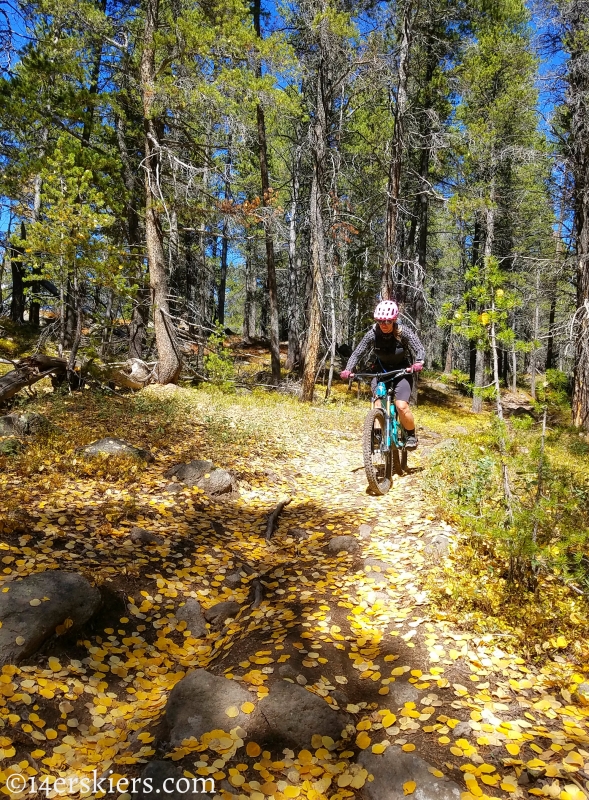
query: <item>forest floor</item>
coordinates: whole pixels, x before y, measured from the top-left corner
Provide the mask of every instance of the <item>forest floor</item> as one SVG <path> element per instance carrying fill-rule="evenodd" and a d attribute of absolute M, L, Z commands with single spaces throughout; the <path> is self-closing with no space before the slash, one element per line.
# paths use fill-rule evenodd
<path fill-rule="evenodd" d="M 536 795 L 573 800 L 589 797 L 589 702 L 580 691 L 589 671 L 563 640 L 535 660 L 503 631 L 480 633 L 431 603 L 430 590 L 443 565 L 451 570 L 462 537 L 424 494 L 422 485 L 431 448 L 489 423 L 470 414 L 457 392 L 442 394 L 431 383 L 418 412 L 420 448 L 410 459 L 411 473 L 397 479 L 385 497 L 368 495 L 361 454 L 361 430 L 367 404 L 339 387 L 333 402 L 303 405 L 291 397 L 262 392 L 225 393 L 213 388 L 151 387 L 133 396 L 108 397 L 91 390 L 70 394 L 41 392 L 25 409 L 44 413 L 56 428 L 29 441 L 23 453 L 0 458 L 0 547 L 3 551 L 0 585 L 44 569 L 76 570 L 101 588 L 104 607 L 81 634 L 56 636 L 30 662 L 1 669 L 0 784 L 14 771 L 28 776 L 77 777 L 93 771 L 136 777 L 150 760 L 169 758 L 188 776 L 213 776 L 220 798 L 370 798 L 371 774 L 356 762 L 362 751 L 385 755 L 390 748 L 423 757 L 432 774 L 458 783 L 464 798 Z M 341 747 L 315 736 L 309 750 L 275 752 L 231 729 L 236 709 L 227 709 L 227 738 L 205 738 L 172 748 L 165 736 L 165 705 L 171 690 L 190 670 L 201 667 L 239 683 L 251 693 L 251 710 L 285 675 L 351 716 L 356 730 Z M 238 493 L 212 500 L 195 487 L 171 492 L 165 469 L 195 459 L 209 459 L 237 477 Z M 233 622 L 197 641 L 174 614 L 188 598 L 196 598 L 205 609 L 225 599 L 243 606 Z M 105 436 L 117 436 L 151 451 L 156 459 L 148 465 L 127 459 L 84 461 L 77 448 Z M 285 498 L 290 498 L 271 541 L 264 540 L 267 514 Z M 134 547 L 128 535 L 136 525 L 162 537 L 162 544 Z M 333 555 L 326 545 L 341 534 L 356 537 L 358 549 Z M 418 781 L 407 780 L 389 796 L 420 794 Z M 257 607 L 251 606 L 251 581 L 262 578 L 263 598 Z M 242 584 L 231 589 L 224 579 L 239 570 Z"/>

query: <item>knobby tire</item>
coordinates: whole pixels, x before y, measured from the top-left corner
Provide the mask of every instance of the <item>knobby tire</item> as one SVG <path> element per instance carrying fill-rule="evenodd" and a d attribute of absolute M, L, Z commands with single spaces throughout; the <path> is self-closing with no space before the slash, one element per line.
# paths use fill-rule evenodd
<path fill-rule="evenodd" d="M 392 486 L 391 461 L 391 450 L 380 446 L 378 433 L 374 423 L 378 420 L 381 437 L 385 437 L 385 415 L 383 409 L 375 408 L 370 410 L 365 419 L 363 437 L 363 454 L 365 470 L 370 490 L 376 495 L 385 495 Z"/>

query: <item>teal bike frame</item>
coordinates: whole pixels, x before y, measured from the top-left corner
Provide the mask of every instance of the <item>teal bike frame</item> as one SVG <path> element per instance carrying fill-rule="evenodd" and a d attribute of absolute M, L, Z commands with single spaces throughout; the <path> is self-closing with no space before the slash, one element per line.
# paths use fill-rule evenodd
<path fill-rule="evenodd" d="M 409 374 L 406 368 L 383 373 L 358 373 L 354 374 L 354 378 L 368 378 L 372 379 L 376 378 L 378 382 L 372 402 L 372 406 L 375 407 L 375 399 L 377 398 L 384 402 L 383 409 L 385 413 L 386 428 L 385 432 L 384 449 L 388 450 L 392 448 L 400 451 L 405 449 L 405 431 L 399 419 L 397 408 L 392 400 L 393 392 L 393 387 L 385 383 L 385 378 L 390 385 L 391 380 L 404 374 Z"/>

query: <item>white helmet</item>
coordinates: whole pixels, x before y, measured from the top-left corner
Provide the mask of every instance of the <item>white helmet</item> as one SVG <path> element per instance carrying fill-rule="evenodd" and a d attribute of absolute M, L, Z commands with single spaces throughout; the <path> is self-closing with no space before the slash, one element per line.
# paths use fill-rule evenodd
<path fill-rule="evenodd" d="M 399 309 L 396 303 L 390 300 L 380 301 L 374 312 L 374 319 L 378 322 L 382 321 L 385 322 L 393 322 L 399 317 Z"/>

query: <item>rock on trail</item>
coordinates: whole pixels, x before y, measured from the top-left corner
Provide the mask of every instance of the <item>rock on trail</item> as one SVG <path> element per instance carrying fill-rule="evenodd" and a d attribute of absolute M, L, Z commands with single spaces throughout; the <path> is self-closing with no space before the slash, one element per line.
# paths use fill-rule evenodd
<path fill-rule="evenodd" d="M 190 487 L 195 486 L 214 496 L 235 492 L 236 484 L 234 477 L 227 471 L 214 465 L 212 461 L 202 460 L 195 460 L 188 463 L 177 464 L 164 472 L 165 478 L 174 478 Z"/>
<path fill-rule="evenodd" d="M 101 605 L 101 593 L 79 574 L 54 570 L 33 574 L 21 580 L 13 581 L 4 586 L 0 596 L 0 664 L 19 663 L 37 651 L 45 641 L 56 633 L 56 628 L 69 620 L 70 624 L 65 628 L 78 628 L 89 620 Z"/>
<path fill-rule="evenodd" d="M 191 672 L 176 685 L 170 694 L 166 708 L 166 718 L 170 731 L 170 741 L 175 746 L 181 744 L 182 740 L 193 737 L 197 738 L 212 730 L 229 730 L 239 725 L 247 731 L 251 726 L 252 718 L 256 719 L 256 715 L 247 715 L 240 710 L 241 705 L 252 698 L 250 693 L 235 682 L 222 677 L 215 676 L 203 669 L 198 669 Z M 233 717 L 228 716 L 226 710 L 231 707 L 237 707 L 238 713 Z"/>
<path fill-rule="evenodd" d="M 83 456 L 90 458 L 102 455 L 105 456 L 114 456 L 121 455 L 135 458 L 149 462 L 154 461 L 154 457 L 147 450 L 136 447 L 121 439 L 113 437 L 106 437 L 81 448 L 81 452 Z"/>
<path fill-rule="evenodd" d="M 403 785 L 410 782 L 417 784 L 412 796 L 416 800 L 460 800 L 461 790 L 456 783 L 439 778 L 430 772 L 430 765 L 417 755 L 400 751 L 396 748 L 390 746 L 381 756 L 368 751 L 362 752 L 358 759 L 358 763 L 374 776 L 374 780 L 365 784 L 363 792 L 366 800 L 404 800 L 405 794 Z"/>
<path fill-rule="evenodd" d="M 273 685 L 270 694 L 261 700 L 258 707 L 266 719 L 273 735 L 300 748 L 308 747 L 314 734 L 331 737 L 335 741 L 339 740 L 344 729 L 351 719 L 348 715 L 333 709 L 322 699 L 299 685 L 282 681 Z"/>

